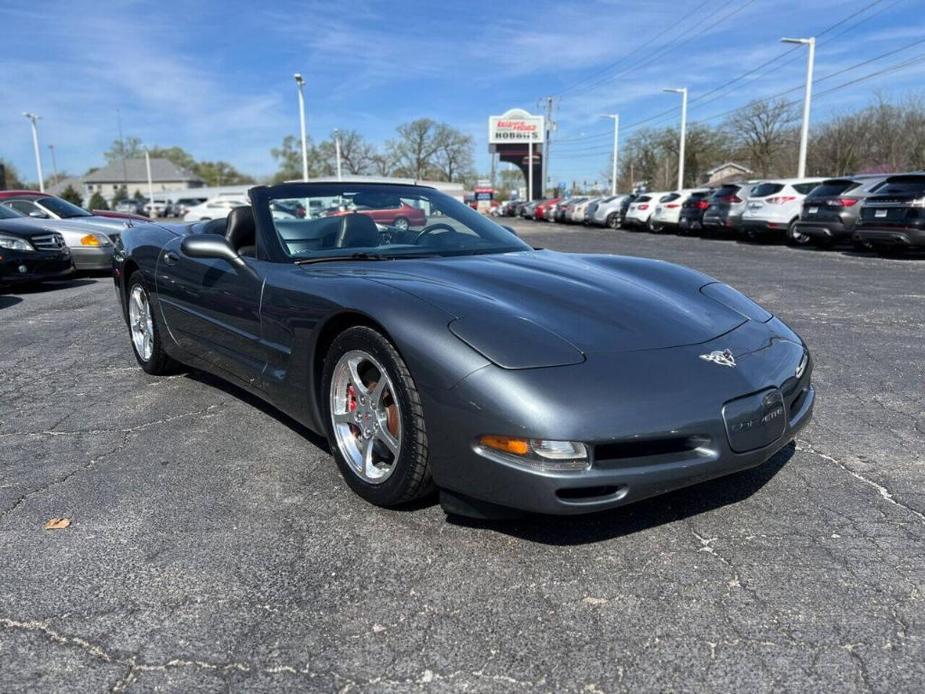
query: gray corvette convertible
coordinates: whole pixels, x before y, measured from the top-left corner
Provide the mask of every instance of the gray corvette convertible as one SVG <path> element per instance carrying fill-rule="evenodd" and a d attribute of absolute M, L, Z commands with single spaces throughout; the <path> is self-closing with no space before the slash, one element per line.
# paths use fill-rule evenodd
<path fill-rule="evenodd" d="M 115 283 L 137 361 L 148 374 L 163 374 L 186 365 L 210 372 L 252 392 L 326 438 L 346 483 L 367 501 L 384 506 L 400 505 L 437 490 L 447 513 L 487 517 L 512 509 L 569 515 L 607 509 L 761 464 L 789 442 L 809 420 L 813 409 L 812 362 L 807 346 L 787 325 L 731 287 L 693 270 L 664 262 L 620 256 L 567 254 L 532 248 L 511 232 L 436 190 L 422 186 L 362 183 L 289 183 L 250 190 L 251 206 L 234 209 L 227 219 L 191 225 L 142 224 L 124 231 L 115 256 Z"/>

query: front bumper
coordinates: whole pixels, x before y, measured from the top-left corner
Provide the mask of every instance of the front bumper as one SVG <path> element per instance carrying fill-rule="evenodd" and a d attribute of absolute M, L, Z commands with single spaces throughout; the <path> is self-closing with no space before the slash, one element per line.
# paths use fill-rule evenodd
<path fill-rule="evenodd" d="M 12 284 L 50 280 L 66 278 L 74 273 L 74 267 L 70 253 L 23 252 L 4 249 L 0 249 L 0 284 Z"/>
<path fill-rule="evenodd" d="M 905 227 L 882 227 L 878 228 L 870 228 L 856 229 L 852 238 L 878 245 L 888 245 L 906 247 L 925 247 L 925 228 Z"/>
<path fill-rule="evenodd" d="M 111 244 L 110 246 L 88 247 L 83 246 L 70 248 L 71 253 L 76 271 L 83 271 L 111 270 L 114 248 Z"/>
<path fill-rule="evenodd" d="M 799 378 L 795 371 L 806 350 L 796 335 L 774 318 L 770 339 L 767 326 L 750 322 L 711 344 L 608 356 L 590 356 L 585 364 L 549 369 L 506 371 L 490 365 L 469 376 L 454 388 L 449 398 L 425 398 L 425 411 L 432 426 L 431 466 L 436 486 L 459 495 L 505 507 L 547 514 L 579 514 L 609 509 L 760 465 L 789 443 L 811 418 L 816 395 L 811 384 L 812 360 Z M 589 468 L 577 471 L 546 471 L 478 454 L 475 442 L 485 433 L 584 442 L 592 453 Z M 763 431 L 765 415 L 744 424 L 730 413 L 737 402 L 763 397 L 765 392 L 781 394 L 771 421 L 776 428 L 770 435 L 742 446 L 742 437 Z M 730 347 L 738 363 L 734 370 L 699 358 L 702 353 Z"/>

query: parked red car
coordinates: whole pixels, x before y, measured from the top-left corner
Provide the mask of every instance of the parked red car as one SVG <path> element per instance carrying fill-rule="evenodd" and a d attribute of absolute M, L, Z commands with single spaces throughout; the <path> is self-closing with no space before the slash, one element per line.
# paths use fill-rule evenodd
<path fill-rule="evenodd" d="M 554 198 L 552 199 L 545 200 L 536 205 L 534 212 L 534 220 L 541 220 L 545 219 L 545 213 L 547 208 L 558 203 L 562 198 Z"/>
<path fill-rule="evenodd" d="M 339 216 L 356 212 L 371 217 L 376 223 L 397 228 L 403 230 L 413 227 L 425 226 L 427 220 L 427 216 L 424 210 L 410 205 L 400 199 L 391 196 L 373 195 L 358 195 L 353 198 L 353 206 L 338 208 L 328 212 L 328 216 Z"/>

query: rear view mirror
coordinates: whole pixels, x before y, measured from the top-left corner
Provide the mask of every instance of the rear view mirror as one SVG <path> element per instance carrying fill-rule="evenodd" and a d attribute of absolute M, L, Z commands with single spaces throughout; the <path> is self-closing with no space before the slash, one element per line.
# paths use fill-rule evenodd
<path fill-rule="evenodd" d="M 219 234 L 192 234 L 183 239 L 181 243 L 181 251 L 187 256 L 193 258 L 212 258 L 223 259 L 237 267 L 244 267 L 245 263 L 238 253 L 231 247 L 224 236 Z"/>
<path fill-rule="evenodd" d="M 501 225 L 502 227 L 511 233 L 516 236 L 518 236 L 518 235 L 514 228 L 511 227 L 506 225 Z"/>

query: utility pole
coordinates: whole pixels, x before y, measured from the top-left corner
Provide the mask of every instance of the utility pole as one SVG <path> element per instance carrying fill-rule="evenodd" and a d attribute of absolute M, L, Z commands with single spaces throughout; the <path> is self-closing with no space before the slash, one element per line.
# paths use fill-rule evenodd
<path fill-rule="evenodd" d="M 602 117 L 612 118 L 614 125 L 613 150 L 612 154 L 611 195 L 616 195 L 617 189 L 618 152 L 619 139 L 619 114 L 607 114 Z"/>
<path fill-rule="evenodd" d="M 811 106 L 811 98 L 814 66 L 815 46 L 815 37 L 807 38 L 782 38 L 780 42 L 807 45 L 808 47 L 808 56 L 802 120 L 797 178 L 805 178 L 808 145 L 809 125 Z"/>
<path fill-rule="evenodd" d="M 678 178 L 677 191 L 683 190 L 684 184 L 685 147 L 686 137 L 687 105 L 688 95 L 688 91 L 686 87 L 678 88 L 663 89 L 664 92 L 678 93 L 682 96 L 681 119 L 680 134 L 679 153 Z"/>
<path fill-rule="evenodd" d="M 153 181 L 149 151 L 147 146 L 145 146 L 144 151 L 148 184 L 149 198 L 149 207 L 150 211 L 149 215 L 152 219 L 156 216 L 154 202 L 154 196 Z"/>
<path fill-rule="evenodd" d="M 38 179 L 39 191 L 45 193 L 44 183 L 44 179 L 41 162 L 40 150 L 38 141 L 37 120 L 41 117 L 31 112 L 26 112 L 22 115 L 29 119 L 31 123 L 34 152 Z"/>
<path fill-rule="evenodd" d="M 305 81 L 300 73 L 295 73 L 294 77 L 298 90 L 300 118 L 301 145 L 303 180 L 308 181 L 308 166 L 307 143 L 306 129 L 305 106 L 303 90 Z"/>
<path fill-rule="evenodd" d="M 555 127 L 555 122 L 553 118 L 554 96 L 546 96 L 545 121 L 545 128 L 543 150 L 542 164 L 543 192 L 549 184 L 550 171 L 549 167 L 551 144 L 551 134 Z"/>
<path fill-rule="evenodd" d="M 127 175 L 126 152 L 125 141 L 123 135 L 122 123 L 121 118 L 121 113 L 120 109 L 117 109 L 117 120 L 119 136 L 123 175 L 123 185 L 127 188 Z"/>
<path fill-rule="evenodd" d="M 532 202 L 534 198 L 533 193 L 534 165 L 533 160 L 534 147 L 532 133 L 531 134 L 528 145 L 528 202 Z"/>
<path fill-rule="evenodd" d="M 57 169 L 55 151 L 55 144 L 49 144 L 48 147 L 51 153 L 53 168 L 54 179 L 54 183 L 56 187 L 59 182 L 58 170 Z"/>

